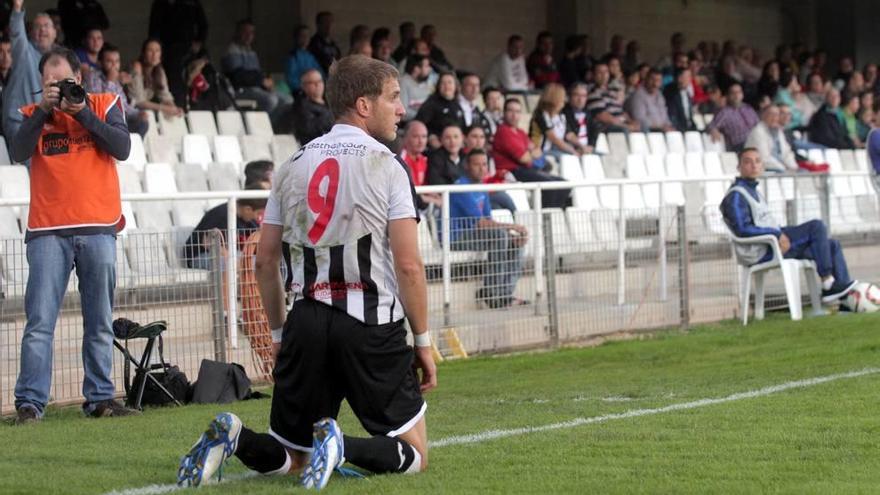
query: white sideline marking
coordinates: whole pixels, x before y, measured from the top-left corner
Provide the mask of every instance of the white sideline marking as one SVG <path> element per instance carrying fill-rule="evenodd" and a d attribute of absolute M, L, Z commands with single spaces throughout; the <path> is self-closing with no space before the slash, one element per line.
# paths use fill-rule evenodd
<path fill-rule="evenodd" d="M 736 393 L 722 398 L 708 398 L 656 408 L 637 409 L 624 412 L 586 418 L 582 417 L 562 422 L 538 426 L 499 430 L 492 430 L 470 435 L 455 436 L 429 442 L 431 448 L 470 444 L 501 438 L 560 429 L 564 429 L 614 420 L 631 418 L 691 409 L 730 402 L 767 396 L 793 389 L 810 387 L 834 381 L 860 377 L 880 373 L 880 368 L 865 368 L 861 370 L 787 382 L 751 391 Z M 109 492 L 104 495 L 159 495 L 183 489 L 175 484 L 154 484 L 139 488 L 126 489 Z M 241 480 L 257 476 L 256 472 L 250 472 L 227 477 L 226 481 Z"/>
<path fill-rule="evenodd" d="M 708 398 L 656 408 L 630 410 L 625 412 L 585 418 L 581 417 L 562 422 L 538 426 L 501 430 L 492 430 L 470 435 L 456 436 L 429 442 L 429 446 L 434 448 L 475 443 L 483 441 L 552 430 L 572 428 L 584 425 L 657 414 L 668 412 L 692 409 L 712 405 L 766 396 L 792 389 L 809 387 L 842 379 L 853 378 L 879 373 L 880 368 L 866 368 L 861 370 L 844 373 L 788 382 L 751 391 L 738 393 L 720 398 Z"/>

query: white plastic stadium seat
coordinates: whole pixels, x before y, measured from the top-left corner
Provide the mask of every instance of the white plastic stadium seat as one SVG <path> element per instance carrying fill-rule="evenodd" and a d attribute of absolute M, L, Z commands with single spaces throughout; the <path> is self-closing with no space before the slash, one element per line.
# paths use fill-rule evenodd
<path fill-rule="evenodd" d="M 12 164 L 9 154 L 6 141 L 4 137 L 0 135 L 0 165 L 8 165 Z"/>
<path fill-rule="evenodd" d="M 294 136 L 285 134 L 287 135 L 273 135 L 270 144 L 271 150 L 275 163 L 281 164 L 289 159 L 298 151 L 300 147 Z"/>
<path fill-rule="evenodd" d="M 645 162 L 645 156 L 638 154 L 631 154 L 627 156 L 626 173 L 627 177 L 634 180 L 644 180 L 649 178 Z M 640 191 L 645 205 L 649 208 L 657 208 L 659 205 L 659 188 L 657 184 L 643 184 L 639 185 L 634 185 L 633 191 Z M 627 185 L 625 188 L 631 186 Z"/>
<path fill-rule="evenodd" d="M 238 136 L 246 134 L 245 128 L 241 113 L 237 111 L 218 111 L 216 116 L 218 127 L 218 131 L 220 135 L 227 135 Z"/>
<path fill-rule="evenodd" d="M 507 192 L 514 204 L 518 211 L 527 211 L 531 210 L 531 205 L 529 201 L 529 193 L 525 190 L 519 189 L 517 190 L 508 190 Z"/>
<path fill-rule="evenodd" d="M 682 154 L 686 152 L 684 137 L 681 132 L 677 131 L 665 132 L 667 151 L 673 153 L 680 153 Z"/>
<path fill-rule="evenodd" d="M 213 113 L 210 111 L 197 111 L 191 110 L 186 114 L 186 118 L 190 133 L 203 135 L 211 137 L 217 135 L 218 132 Z"/>
<path fill-rule="evenodd" d="M 21 165 L 0 165 L 0 198 L 18 198 L 29 197 L 30 191 L 30 182 L 27 168 Z M 28 206 L 13 206 L 11 207 L 0 207 L 1 208 L 10 208 L 19 219 L 23 228 L 27 226 Z"/>
<path fill-rule="evenodd" d="M 617 132 L 619 133 L 611 133 L 607 134 L 608 138 L 609 148 L 610 153 L 609 154 L 621 156 L 626 156 L 629 152 L 626 134 Z"/>
<path fill-rule="evenodd" d="M 230 163 L 213 163 L 208 167 L 207 174 L 208 185 L 211 191 L 230 191 L 239 190 L 241 187 L 239 176 L 239 170 L 237 166 Z"/>
<path fill-rule="evenodd" d="M 145 141 L 151 137 L 159 135 L 159 130 L 157 118 L 155 112 L 151 110 L 140 110 L 147 115 L 148 128 L 146 133 L 144 137 Z"/>
<path fill-rule="evenodd" d="M 245 163 L 248 162 L 258 160 L 272 160 L 272 157 L 269 138 L 265 136 L 244 135 L 240 137 L 241 146 Z"/>
<path fill-rule="evenodd" d="M 655 154 L 664 155 L 668 152 L 667 147 L 666 139 L 664 133 L 660 132 L 652 132 L 648 134 L 648 141 L 650 148 L 651 153 Z"/>
<path fill-rule="evenodd" d="M 704 150 L 704 146 L 702 138 L 701 133 L 694 131 L 687 131 L 684 135 L 686 150 L 690 152 L 700 152 Z"/>
<path fill-rule="evenodd" d="M 185 121 L 183 117 L 167 117 L 162 113 L 160 112 L 158 117 L 160 134 L 173 140 L 171 142 L 174 147 L 176 152 L 180 153 L 182 149 L 182 138 L 188 133 Z"/>
<path fill-rule="evenodd" d="M 633 132 L 629 134 L 629 153 L 644 155 L 650 152 L 646 134 L 639 132 Z"/>
<path fill-rule="evenodd" d="M 201 165 L 203 168 L 213 161 L 209 142 L 207 137 L 203 135 L 194 134 L 190 134 L 183 137 L 183 163 L 192 163 Z"/>
<path fill-rule="evenodd" d="M 195 163 L 183 163 L 175 166 L 176 183 L 179 191 L 184 192 L 204 192 L 209 190 L 207 180 L 205 169 L 199 164 Z"/>
<path fill-rule="evenodd" d="M 256 111 L 245 112 L 245 122 L 247 129 L 249 135 L 270 137 L 273 135 L 273 131 L 269 117 L 266 112 Z"/>
<path fill-rule="evenodd" d="M 722 134 L 717 142 L 712 140 L 711 134 L 707 133 L 702 134 L 703 143 L 703 147 L 704 151 L 708 151 L 725 152 L 726 148 L 725 140 Z"/>
<path fill-rule="evenodd" d="M 143 140 L 139 134 L 131 133 L 130 136 L 130 152 L 128 158 L 120 163 L 128 164 L 134 166 L 136 170 L 143 171 L 143 167 L 147 162 L 146 152 Z"/>
<path fill-rule="evenodd" d="M 595 146 L 595 152 L 602 154 L 608 154 L 610 151 L 609 145 L 607 137 L 607 134 L 603 133 L 598 135 Z"/>
<path fill-rule="evenodd" d="M 768 246 L 774 251 L 774 256 L 770 261 L 749 266 L 741 266 L 740 303 L 743 325 L 747 325 L 751 280 L 754 275 L 755 282 L 755 304 L 754 315 L 756 320 L 762 320 L 764 316 L 764 304 L 765 294 L 764 277 L 767 271 L 777 268 L 781 270 L 787 299 L 792 320 L 802 320 L 802 303 L 800 281 L 801 270 L 805 272 L 814 314 L 819 315 L 824 314 L 821 305 L 820 293 L 815 263 L 809 260 L 783 259 L 776 236 L 766 235 L 747 238 L 738 238 L 731 235 L 734 244 L 763 244 Z"/>
<path fill-rule="evenodd" d="M 238 136 L 226 135 L 219 135 L 214 137 L 214 145 L 215 155 L 218 162 L 229 163 L 234 164 L 236 170 L 241 170 L 240 164 L 244 161 Z"/>
<path fill-rule="evenodd" d="M 174 194 L 179 192 L 171 165 L 163 163 L 150 163 L 145 167 L 144 180 L 146 192 L 153 193 Z M 171 206 L 171 216 L 174 225 L 197 225 L 204 213 L 204 200 L 192 201 L 188 200 L 164 201 Z"/>
<path fill-rule="evenodd" d="M 158 135 L 148 136 L 146 144 L 148 157 L 150 162 L 159 163 L 167 163 L 174 164 L 179 162 L 178 152 L 174 145 L 176 138 Z"/>

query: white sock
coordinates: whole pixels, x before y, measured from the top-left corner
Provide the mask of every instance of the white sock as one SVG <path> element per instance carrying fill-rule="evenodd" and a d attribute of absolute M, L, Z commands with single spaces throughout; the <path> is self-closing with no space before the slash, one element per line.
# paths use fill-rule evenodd
<path fill-rule="evenodd" d="M 413 461 L 408 468 L 404 472 L 404 474 L 418 474 L 421 470 L 421 456 L 419 452 L 414 447 L 410 446 L 414 455 Z"/>
<path fill-rule="evenodd" d="M 822 286 L 823 290 L 827 291 L 831 289 L 835 281 L 835 279 L 833 276 L 829 276 L 828 278 L 822 281 Z"/>

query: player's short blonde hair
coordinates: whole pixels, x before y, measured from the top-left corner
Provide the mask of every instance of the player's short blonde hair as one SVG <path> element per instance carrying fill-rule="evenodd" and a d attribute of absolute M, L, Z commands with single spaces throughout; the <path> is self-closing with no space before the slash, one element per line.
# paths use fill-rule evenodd
<path fill-rule="evenodd" d="M 331 111 L 335 117 L 339 118 L 355 107 L 357 99 L 362 97 L 375 98 L 381 95 L 385 82 L 400 77 L 397 69 L 387 63 L 361 55 L 349 55 L 335 62 L 330 68 L 326 88 L 326 100 Z"/>

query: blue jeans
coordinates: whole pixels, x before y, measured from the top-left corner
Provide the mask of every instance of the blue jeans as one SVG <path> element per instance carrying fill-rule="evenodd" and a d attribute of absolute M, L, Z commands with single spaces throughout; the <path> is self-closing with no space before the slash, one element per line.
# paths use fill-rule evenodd
<path fill-rule="evenodd" d="M 813 260 L 816 264 L 818 275 L 823 278 L 829 275 L 833 275 L 835 280 L 834 288 L 844 287 L 852 282 L 844 256 L 839 241 L 828 236 L 827 228 L 822 220 L 812 220 L 799 225 L 783 227 L 782 231 L 790 239 L 790 249 L 783 256 L 789 259 L 804 259 Z M 768 261 L 773 257 L 772 250 L 768 252 L 760 262 Z"/>
<path fill-rule="evenodd" d="M 483 290 L 487 299 L 505 300 L 511 298 L 514 292 L 516 284 L 521 274 L 521 247 L 515 246 L 508 230 L 500 228 L 475 228 L 459 231 L 457 237 L 451 240 L 451 250 L 456 251 L 480 251 L 487 252 L 488 261 L 484 266 Z"/>
<path fill-rule="evenodd" d="M 48 402 L 52 376 L 54 330 L 71 271 L 75 267 L 79 282 L 84 330 L 82 349 L 84 376 L 82 391 L 86 401 L 84 408 L 88 412 L 95 403 L 113 398 L 115 390 L 111 377 L 113 344 L 112 315 L 114 290 L 116 283 L 116 236 L 105 234 L 64 237 L 49 235 L 34 238 L 27 242 L 26 253 L 30 267 L 25 296 L 25 310 L 27 319 L 21 346 L 20 372 L 15 387 L 15 407 L 19 408 L 25 405 L 35 408 L 41 416 Z"/>

